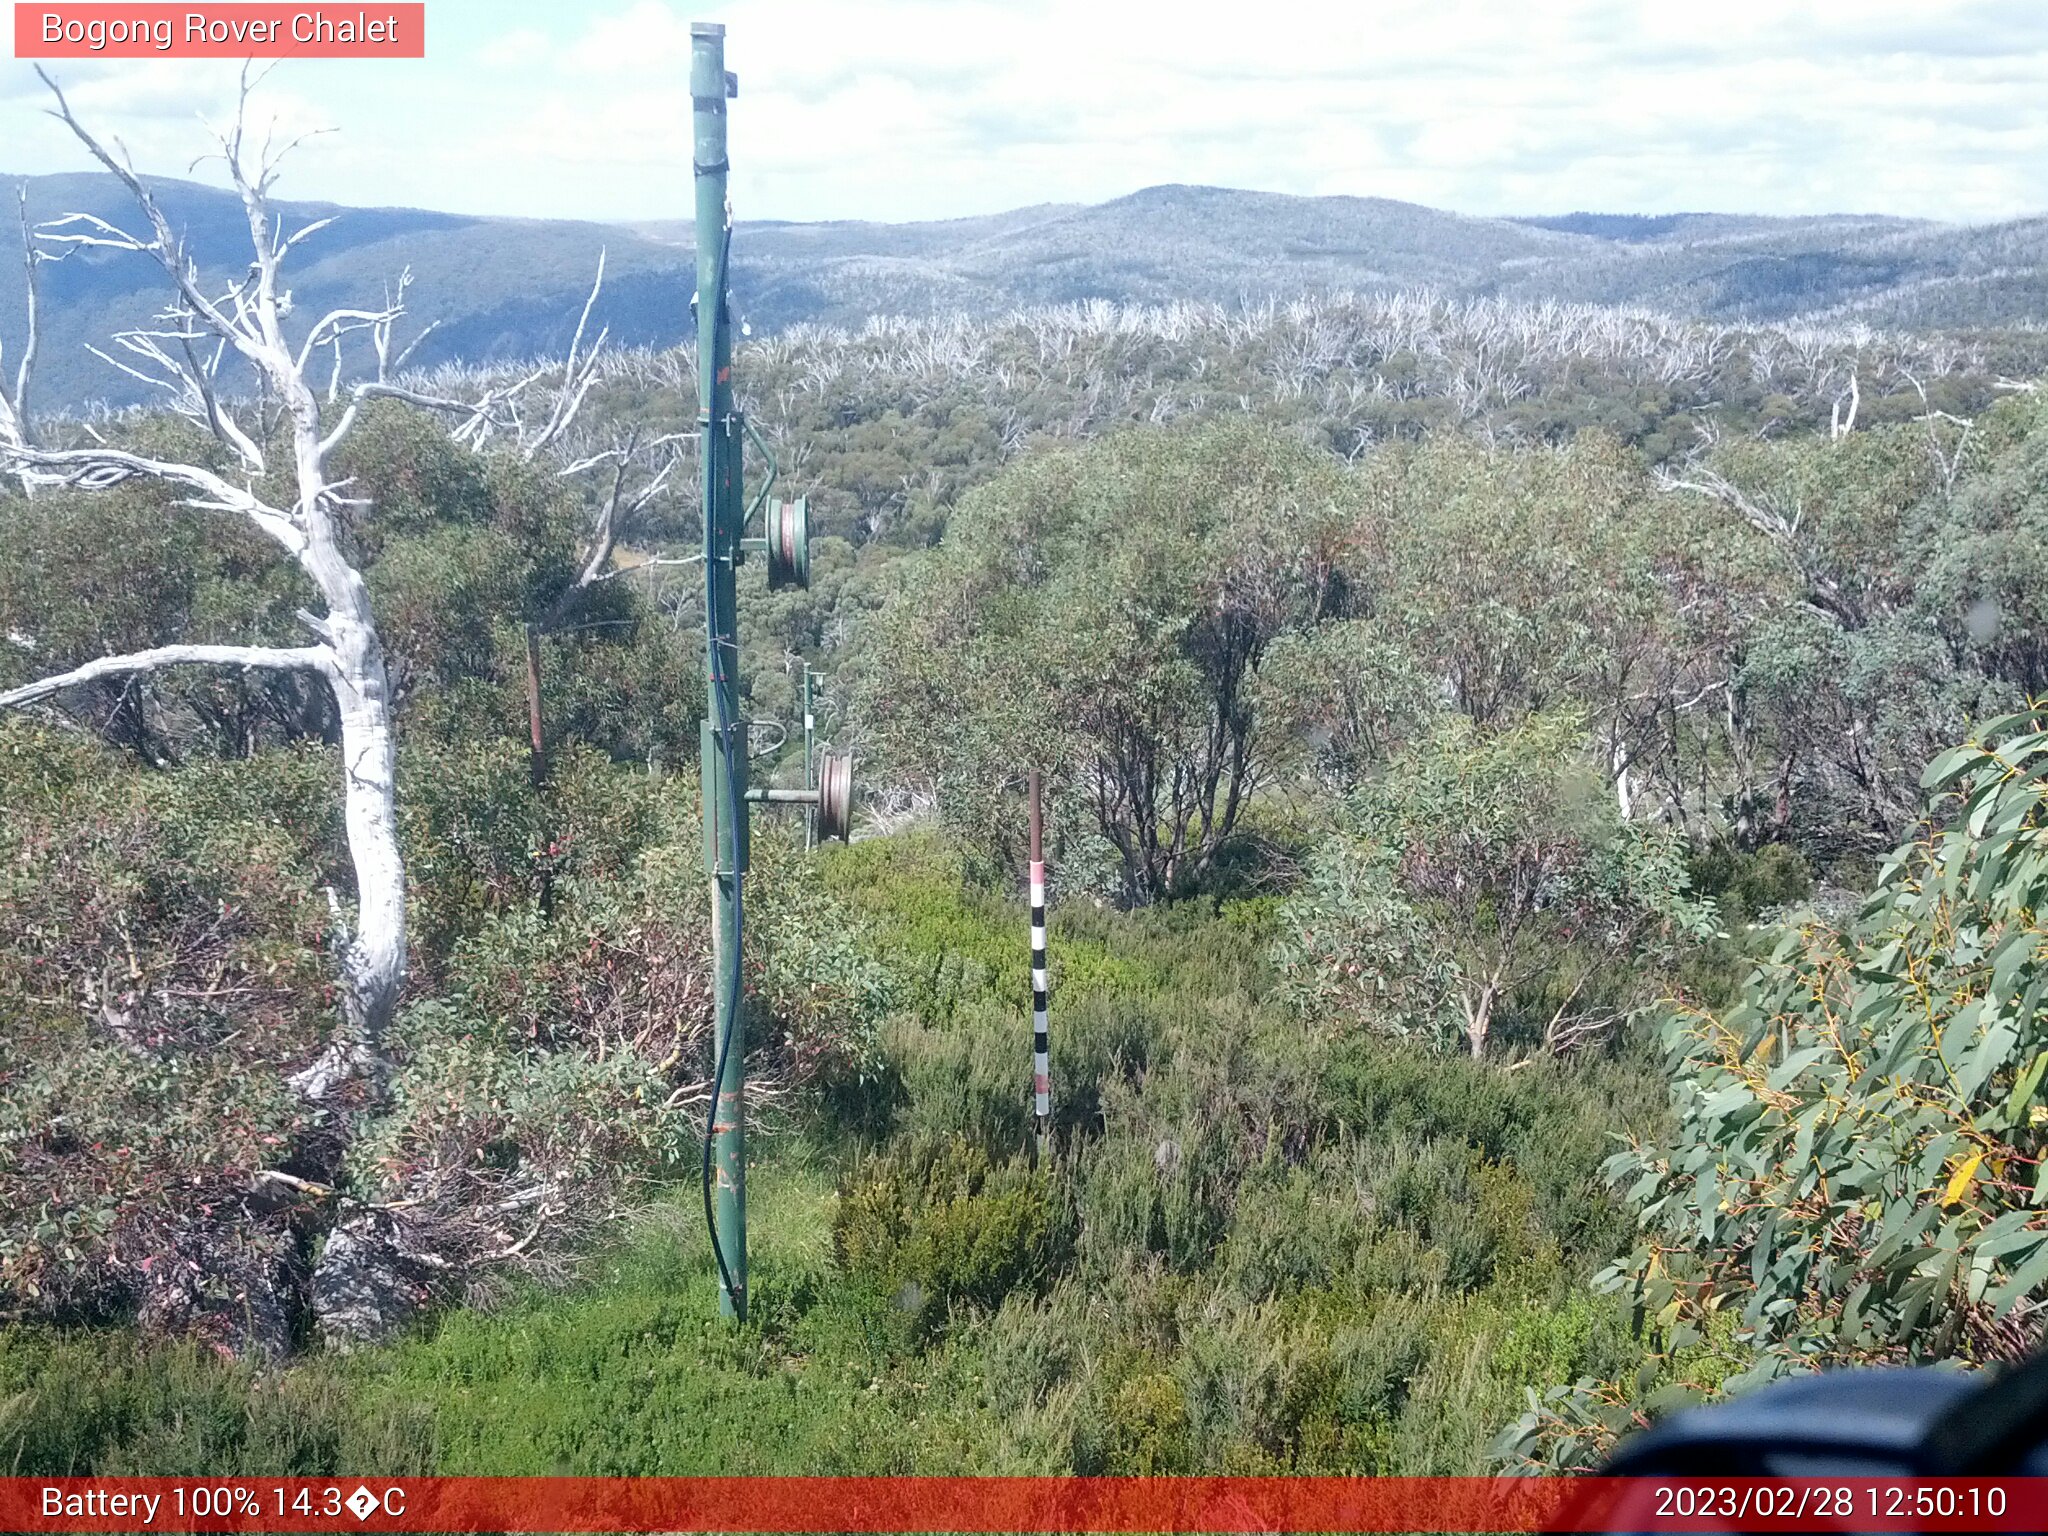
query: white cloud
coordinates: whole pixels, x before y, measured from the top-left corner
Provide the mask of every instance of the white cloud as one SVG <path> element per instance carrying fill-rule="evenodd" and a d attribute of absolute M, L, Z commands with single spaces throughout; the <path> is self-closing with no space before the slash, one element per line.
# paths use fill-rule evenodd
<path fill-rule="evenodd" d="M 235 60 L 108 60 L 62 61 L 49 68 L 77 117 L 105 144 L 128 157 L 144 176 L 222 180 L 205 162 L 219 150 L 219 135 L 233 125 L 240 89 L 241 67 Z M 78 170 L 94 168 L 70 130 L 48 113 L 49 91 L 24 64 L 0 79 L 0 110 L 20 132 L 9 135 L 7 170 Z M 306 172 L 327 158 L 321 134 L 337 126 L 335 117 L 321 104 L 268 76 L 255 81 L 244 122 L 252 150 L 266 142 L 280 148 L 299 139 L 294 172 Z M 14 159 L 17 148 L 29 164 Z"/>
<path fill-rule="evenodd" d="M 1295 192 L 1401 196 L 1476 213 L 1717 208 L 1786 213 L 1850 208 L 1964 218 L 2003 217 L 2048 208 L 2048 7 L 2031 0 L 1721 0 L 1709 7 L 1643 0 L 1465 0 L 1360 6 L 1356 0 L 1157 0 L 728 0 L 727 57 L 742 83 L 731 117 L 735 204 L 743 217 L 941 217 L 1051 200 L 1099 200 L 1167 179 Z M 694 7 L 677 0 L 628 0 L 581 12 L 536 0 L 437 0 L 427 62 L 291 66 L 301 112 L 334 120 L 344 137 L 301 166 L 294 191 L 348 201 L 403 201 L 472 211 L 605 217 L 681 215 L 688 209 L 688 29 Z M 79 69 L 140 148 L 192 151 L 191 111 L 221 99 L 220 77 L 154 62 Z M 16 66 L 0 78 L 0 157 L 43 170 L 77 162 L 25 116 Z"/>
<path fill-rule="evenodd" d="M 516 70 L 545 62 L 552 57 L 553 48 L 546 34 L 535 28 L 518 28 L 486 40 L 476 51 L 476 61 L 482 68 Z"/>

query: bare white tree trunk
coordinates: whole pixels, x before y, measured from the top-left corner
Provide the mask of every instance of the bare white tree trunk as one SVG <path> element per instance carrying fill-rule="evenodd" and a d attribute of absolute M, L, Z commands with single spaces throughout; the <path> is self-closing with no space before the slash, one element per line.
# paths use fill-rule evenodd
<path fill-rule="evenodd" d="M 105 446 L 58 450 L 35 445 L 18 410 L 0 410 L 0 465 L 25 483 L 97 490 L 142 477 L 183 491 L 185 506 L 244 516 L 292 557 L 320 594 L 325 613 L 299 615 L 320 643 L 300 649 L 178 646 L 112 658 L 0 695 L 0 707 L 32 702 L 80 681 L 186 663 L 317 671 L 329 683 L 341 723 L 345 822 L 356 887 L 355 917 L 342 945 L 343 1023 L 321 1054 L 292 1080 L 307 1098 L 324 1099 L 351 1081 L 380 1082 L 386 1062 L 386 1033 L 404 982 L 407 956 L 404 866 L 396 832 L 395 755 L 388 673 L 365 582 L 338 546 L 334 514 L 348 503 L 326 464 L 355 421 L 354 403 L 326 436 L 307 369 L 317 350 L 355 332 L 369 332 L 378 360 L 378 379 L 355 394 L 383 387 L 393 324 L 401 312 L 403 294 L 382 310 L 337 310 L 317 319 L 294 348 L 281 327 L 290 302 L 277 283 L 282 259 L 319 224 L 285 235 L 267 200 L 282 150 L 251 167 L 244 153 L 247 77 L 236 122 L 221 138 L 223 159 L 244 205 L 255 255 L 247 274 L 211 294 L 147 187 L 76 119 L 57 84 L 45 75 L 60 117 L 101 164 L 123 182 L 148 222 L 147 239 L 91 215 L 72 215 L 44 227 L 39 237 L 56 253 L 101 247 L 149 255 L 165 270 L 175 296 L 150 326 L 114 338 L 137 363 L 107 361 L 170 394 L 171 408 L 209 431 L 239 460 L 240 484 L 201 466 L 154 460 Z M 289 422 L 295 489 L 291 506 L 267 505 L 252 488 L 266 472 L 263 422 L 243 423 L 216 387 L 221 360 L 231 354 L 253 368 Z"/>
<path fill-rule="evenodd" d="M 1616 796 L 1618 816 L 1625 822 L 1632 819 L 1635 802 L 1635 788 L 1632 776 L 1632 757 L 1621 735 L 1618 723 L 1613 732 L 1610 747 L 1610 771 Z"/>
<path fill-rule="evenodd" d="M 1853 432 L 1860 405 L 1860 387 L 1856 365 L 1852 362 L 1846 391 L 1833 402 L 1831 413 L 1831 440 L 1837 440 Z"/>
<path fill-rule="evenodd" d="M 345 826 L 357 885 L 357 919 L 344 951 L 344 1028 L 324 1053 L 293 1082 L 307 1098 L 323 1098 L 351 1078 L 379 1079 L 385 1062 L 385 1030 L 395 1010 L 406 969 L 405 877 L 396 824 L 396 765 L 388 672 L 362 577 L 334 547 L 331 527 L 321 518 L 302 564 L 321 589 L 329 610 L 319 625 L 335 663 L 332 686 L 341 726 Z M 317 409 L 308 390 L 304 400 L 306 428 L 298 431 L 302 486 L 308 474 L 320 475 Z"/>
<path fill-rule="evenodd" d="M 11 390 L 4 375 L 0 373 L 0 441 L 34 442 L 30 420 L 30 392 L 39 340 L 39 293 L 38 268 L 42 258 L 33 241 L 27 213 L 27 189 L 25 181 L 17 186 L 17 209 L 21 231 L 25 286 L 25 332 Z M 29 488 L 24 478 L 24 490 Z"/>

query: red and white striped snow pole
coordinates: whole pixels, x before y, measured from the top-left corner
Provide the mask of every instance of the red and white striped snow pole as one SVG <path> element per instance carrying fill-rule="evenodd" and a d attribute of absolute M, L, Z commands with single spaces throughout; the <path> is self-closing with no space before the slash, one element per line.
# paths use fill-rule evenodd
<path fill-rule="evenodd" d="M 1034 1121 L 1037 1149 L 1041 1159 L 1046 1152 L 1050 1125 L 1050 1068 L 1048 1018 L 1048 980 L 1045 865 L 1043 857 L 1040 773 L 1036 769 L 1029 771 L 1029 884 L 1032 982 Z"/>

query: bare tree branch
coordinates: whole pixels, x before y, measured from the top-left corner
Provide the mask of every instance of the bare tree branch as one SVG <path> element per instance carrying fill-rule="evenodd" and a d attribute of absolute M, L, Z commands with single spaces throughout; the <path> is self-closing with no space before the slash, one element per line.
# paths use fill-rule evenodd
<path fill-rule="evenodd" d="M 532 460 L 570 426 L 596 379 L 608 330 L 601 330 L 579 372 L 578 352 L 593 309 L 601 292 L 608 250 L 601 249 L 594 282 L 578 321 L 564 365 L 562 385 L 546 423 L 537 434 L 522 446 L 526 458 Z"/>
<path fill-rule="evenodd" d="M 124 186 L 148 220 L 154 238 L 146 243 L 94 216 L 79 214 L 60 222 L 83 221 L 98 229 L 102 236 L 65 236 L 60 238 L 82 244 L 108 244 L 153 256 L 187 303 L 208 326 L 266 372 L 273 359 L 265 355 L 262 338 L 231 319 L 200 289 L 197 265 L 190 259 L 154 197 L 129 164 L 111 154 L 76 117 L 60 86 L 39 63 L 34 69 L 58 103 L 54 113 L 86 148 Z M 263 243 L 259 238 L 259 266 L 266 266 L 274 281 L 275 257 L 262 261 Z"/>
<path fill-rule="evenodd" d="M 1924 413 L 1915 419 L 1925 426 L 1930 459 L 1943 484 L 1944 494 L 1951 495 L 1974 429 L 1974 422 L 1933 406 L 1923 383 L 1915 374 L 1902 367 L 1898 370 L 1913 386 L 1924 408 Z M 1951 451 L 1944 448 L 1937 423 L 1946 423 L 1961 430 Z"/>
<path fill-rule="evenodd" d="M 1863 627 L 1864 615 L 1835 580 L 1815 568 L 1799 537 L 1804 513 L 1796 507 L 1789 513 L 1766 499 L 1754 497 L 1706 465 L 1692 461 L 1681 475 L 1661 466 L 1655 473 L 1659 488 L 1707 496 L 1735 510 L 1756 530 L 1777 546 L 1799 576 L 1811 604 L 1851 629 Z"/>
<path fill-rule="evenodd" d="M 656 569 L 686 566 L 703 563 L 704 556 L 700 553 L 681 557 L 659 557 L 642 560 L 629 565 L 606 571 L 596 576 L 589 584 L 594 586 Z"/>
<path fill-rule="evenodd" d="M 665 434 L 642 446 L 636 433 L 620 444 L 574 460 L 559 472 L 566 479 L 609 464 L 614 473 L 593 522 L 590 543 L 577 579 L 559 595 L 537 626 L 539 633 L 553 632 L 566 622 L 584 590 L 627 573 L 612 568 L 618 543 L 637 516 L 665 490 L 682 461 L 681 444 L 694 440 L 695 433 Z M 637 459 L 647 453 L 657 455 L 651 474 L 644 483 L 628 493 L 628 476 Z M 635 570 L 661 565 L 691 563 L 687 560 L 648 560 L 634 565 Z"/>
<path fill-rule="evenodd" d="M 14 708 L 36 703 L 66 689 L 114 676 L 154 673 L 173 666 L 207 665 L 278 671 L 312 671 L 334 676 L 337 658 L 325 647 L 282 648 L 222 645 L 172 645 L 129 654 L 100 658 L 73 669 L 0 693 L 0 708 Z"/>
<path fill-rule="evenodd" d="M 461 419 L 451 433 L 451 440 L 479 450 L 495 432 L 504 431 L 517 438 L 520 424 L 512 402 L 527 388 L 546 374 L 548 369 L 541 366 L 507 385 L 488 387 L 475 401 L 430 394 L 381 379 L 356 384 L 352 389 L 350 404 L 320 447 L 323 455 L 332 451 L 353 428 L 363 401 L 381 398 L 392 399 Z"/>
<path fill-rule="evenodd" d="M 35 483 L 81 490 L 102 490 L 141 477 L 193 492 L 182 504 L 199 509 L 237 513 L 250 520 L 295 558 L 307 550 L 307 535 L 293 515 L 260 501 L 255 495 L 198 466 L 148 458 L 109 446 L 50 451 L 0 442 L 0 464 Z"/>

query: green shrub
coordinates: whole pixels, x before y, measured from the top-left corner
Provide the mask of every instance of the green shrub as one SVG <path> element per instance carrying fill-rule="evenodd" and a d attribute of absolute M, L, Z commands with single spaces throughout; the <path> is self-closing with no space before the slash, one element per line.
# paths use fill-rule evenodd
<path fill-rule="evenodd" d="M 347 1469 L 398 1475 L 426 1474 L 435 1463 L 431 1413 L 420 1403 L 393 1403 L 379 1413 L 364 1413 L 345 1381 L 325 1372 L 262 1372 L 190 1342 L 146 1344 L 131 1334 L 97 1332 L 69 1335 L 19 1328 L 0 1333 L 0 1463 L 14 1476 L 216 1476 L 223 1475 L 323 1476 Z"/>
<path fill-rule="evenodd" d="M 1191 1150 L 1184 1140 L 1169 1135 L 1152 1142 L 1128 1135 L 1106 1140 L 1089 1158 L 1080 1197 L 1083 1220 L 1083 1250 L 1089 1272 L 1097 1275 L 1129 1254 L 1156 1255 L 1175 1271 L 1187 1272 L 1205 1267 L 1224 1238 L 1235 1191 L 1234 1180 L 1220 1173 L 1198 1139 Z"/>
<path fill-rule="evenodd" d="M 1385 1228 L 1371 1200 L 1352 1178 L 1352 1157 L 1329 1147 L 1313 1167 L 1295 1167 L 1276 1172 L 1261 1170 L 1246 1182 L 1215 1267 L 1221 1283 L 1249 1302 L 1259 1302 L 1309 1289 L 1338 1287 L 1352 1278 L 1372 1239 Z"/>
<path fill-rule="evenodd" d="M 1190 1470 L 1188 1408 L 1179 1380 L 1167 1372 L 1152 1372 L 1125 1380 L 1111 1396 L 1107 1407 L 1106 1444 L 1108 1470 L 1120 1475 L 1159 1476 L 1183 1474 Z"/>
<path fill-rule="evenodd" d="M 1601 1243 L 1618 1241 L 1627 1228 L 1625 1210 L 1605 1186 L 1601 1171 L 1612 1148 L 1612 1127 L 1653 1128 L 1659 1121 L 1656 1080 L 1630 1061 L 1569 1066 L 1536 1063 L 1510 1074 L 1480 1065 L 1368 1041 L 1347 1041 L 1335 1048 L 1321 1084 L 1329 1119 L 1368 1146 L 1409 1147 L 1433 1138 L 1460 1144 L 1492 1162 L 1511 1164 L 1534 1191 L 1533 1218 L 1565 1254 L 1599 1253 Z"/>
<path fill-rule="evenodd" d="M 903 1086 L 904 1100 L 895 1120 L 900 1133 L 936 1139 L 953 1137 L 1005 1153 L 1024 1150 L 1031 1134 L 1030 1076 L 1031 1044 L 1030 1027 L 1018 1010 L 984 1003 L 959 1011 L 945 1028 L 933 1028 L 910 1016 L 894 1020 L 885 1033 L 886 1051 Z"/>
<path fill-rule="evenodd" d="M 1483 730 L 1461 715 L 1447 715 L 1430 738 L 1404 751 L 1344 804 L 1341 829 L 1311 859 L 1306 889 L 1282 905 L 1273 956 L 1285 996 L 1320 1027 L 1350 1026 L 1442 1043 L 1461 1037 L 1474 1059 L 1483 1056 L 1497 1023 L 1511 1023 L 1525 1048 L 1558 1056 L 1607 1035 L 1658 993 L 1657 982 L 1683 939 L 1703 940 L 1719 930 L 1712 906 L 1693 898 L 1675 834 L 1620 817 L 1591 757 L 1582 720 L 1569 713 L 1534 716 L 1496 730 Z"/>
<path fill-rule="evenodd" d="M 1696 853 L 1688 863 L 1694 888 L 1702 895 L 1714 898 L 1727 925 L 1733 927 L 1763 918 L 1773 910 L 1802 900 L 1814 890 L 1814 869 L 1799 849 L 1788 843 L 1770 843 L 1749 852 L 1723 839 Z"/>
<path fill-rule="evenodd" d="M 1170 1055 L 1172 1028 L 1170 1004 L 1156 996 L 1083 993 L 1075 997 L 1063 989 L 1054 1048 L 1056 1059 L 1052 1114 L 1056 1133 L 1069 1145 L 1098 1134 L 1105 1128 L 1104 1094 L 1112 1085 L 1133 1086 Z"/>
<path fill-rule="evenodd" d="M 289 1260 L 289 1213 L 245 1206 L 256 1173 L 285 1161 L 314 1122 L 283 1081 L 330 1029 L 336 1011 L 324 949 L 332 918 L 320 891 L 331 814 L 308 787 L 330 768 L 318 751 L 289 749 L 166 775 L 11 719 L 0 728 L 0 962 L 0 1315 L 105 1318 L 141 1307 L 154 1323 L 236 1340 L 242 1282 Z M 282 1347 L 283 1321 L 265 1314 L 264 1343 Z"/>
<path fill-rule="evenodd" d="M 1011 1293 L 1042 1288 L 1066 1260 L 1072 1241 L 1072 1216 L 1051 1177 L 1015 1161 L 997 1164 L 976 1146 L 959 1139 L 914 1138 L 856 1167 L 842 1188 L 833 1226 L 834 1250 L 843 1273 L 874 1295 L 889 1298 L 905 1311 L 938 1323 L 958 1304 L 994 1309 Z"/>

